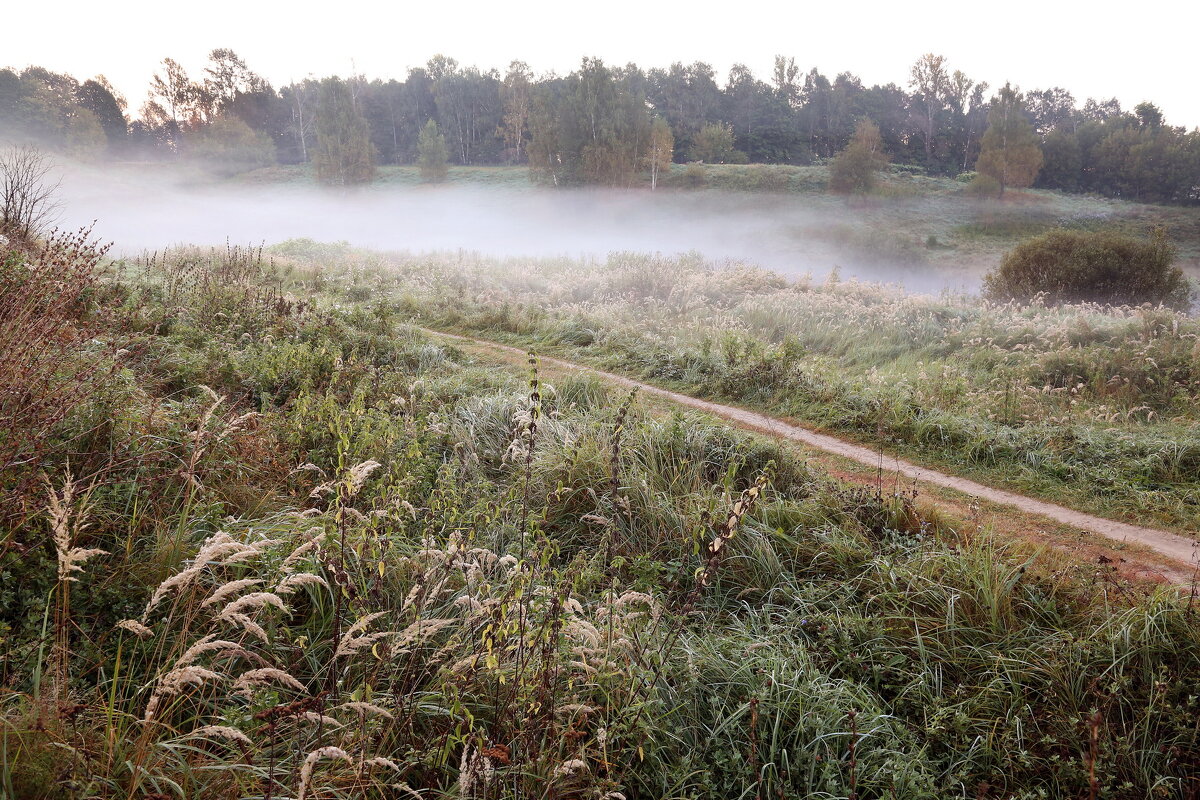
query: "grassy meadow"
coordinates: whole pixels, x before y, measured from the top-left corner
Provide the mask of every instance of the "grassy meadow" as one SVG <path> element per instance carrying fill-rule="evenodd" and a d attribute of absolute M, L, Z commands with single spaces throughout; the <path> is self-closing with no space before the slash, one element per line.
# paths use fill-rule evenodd
<path fill-rule="evenodd" d="M 760 408 L 973 477 L 1108 516 L 1190 532 L 1200 529 L 1200 347 L 1195 317 L 1157 308 L 995 305 L 963 294 L 920 295 L 854 281 L 793 281 L 755 268 L 719 268 L 698 258 L 615 254 L 603 261 L 492 259 L 471 254 L 383 255 L 296 240 L 274 248 L 282 262 L 327 266 L 320 285 L 349 303 L 387 308 L 406 319 L 554 353 L 701 396 Z"/>
<path fill-rule="evenodd" d="M 1192 358 L 1191 323 L 1159 312 L 988 308 L 954 299 L 911 299 L 857 286 L 793 287 L 768 274 L 630 256 L 598 266 L 563 262 L 501 265 L 464 255 L 397 259 L 297 241 L 263 253 L 180 249 L 136 262 L 105 262 L 80 239 L 58 239 L 38 254 L 7 253 L 0 277 L 0 310 L 40 322 L 4 344 L 4 398 L 47 398 L 42 404 L 3 405 L 0 553 L 0 798 L 653 798 L 754 797 L 896 798 L 1193 797 L 1200 772 L 1200 619 L 1186 592 L 1127 585 L 1090 566 L 1048 570 L 1029 548 L 922 516 L 910 499 L 844 485 L 806 466 L 786 447 L 687 414 L 662 415 L 586 376 L 548 383 L 532 364 L 516 370 L 478 361 L 411 328 L 414 319 L 543 343 L 716 395 L 758 385 L 764 406 L 811 386 L 812 403 L 851 413 L 849 385 L 862 384 L 864 421 L 901 425 L 900 375 L 930 375 L 905 385 L 903 397 L 979 428 L 984 453 L 997 429 L 1030 448 L 1041 423 L 1020 420 L 1052 409 L 1104 447 L 1147 448 L 1188 417 L 1191 389 L 1146 384 L 1137 359 Z M 991 374 L 1042 382 L 1071 337 L 1083 337 L 1082 360 L 1126 347 L 1131 378 L 1106 395 L 1091 378 L 1080 393 L 1014 391 L 1004 407 Z M 12 356 L 34 352 L 36 371 L 14 372 Z M 1048 448 L 1035 476 L 1068 458 Z"/>

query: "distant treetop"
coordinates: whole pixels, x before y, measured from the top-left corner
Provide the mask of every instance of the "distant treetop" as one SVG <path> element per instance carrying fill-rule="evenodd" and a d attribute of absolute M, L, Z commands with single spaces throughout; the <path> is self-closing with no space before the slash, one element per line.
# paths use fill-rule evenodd
<path fill-rule="evenodd" d="M 312 163 L 335 183 L 353 183 L 370 174 L 369 164 L 416 164 L 422 130 L 428 120 L 435 121 L 451 165 L 529 164 L 532 178 L 553 185 L 585 182 L 649 186 L 669 177 L 662 155 L 668 132 L 674 162 L 814 164 L 846 151 L 863 119 L 876 127 L 881 151 L 896 165 L 950 177 L 972 170 L 1006 189 L 1032 186 L 1153 202 L 1200 204 L 1200 131 L 1172 126 L 1149 100 L 1126 112 L 1115 99 L 1078 99 L 1061 87 L 1025 90 L 1007 85 L 994 94 L 935 52 L 916 58 L 902 84 L 866 85 L 850 72 L 830 77 L 779 55 L 768 81 L 736 63 L 723 78 L 704 62 L 663 67 L 611 66 L 591 57 L 568 75 L 535 75 L 524 62 L 514 61 L 504 73 L 464 65 L 442 54 L 392 79 L 309 78 L 275 89 L 229 48 L 215 48 L 196 77 L 167 57 L 151 77 L 144 102 L 128 104 L 101 75 L 85 81 L 37 67 L 0 70 L 0 139 L 95 158 L 191 159 L 221 151 L 207 131 L 218 124 L 233 132 L 233 117 L 275 146 L 232 147 L 237 169 L 258 165 L 265 153 L 285 164 Z M 345 88 L 346 103 L 330 101 L 330 80 Z M 330 167 L 339 158 L 354 166 Z"/>

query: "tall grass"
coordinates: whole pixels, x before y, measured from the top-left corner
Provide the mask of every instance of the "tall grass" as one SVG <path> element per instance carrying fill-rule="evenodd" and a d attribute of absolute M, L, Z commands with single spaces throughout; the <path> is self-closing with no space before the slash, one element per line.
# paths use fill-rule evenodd
<path fill-rule="evenodd" d="M 1192 531 L 1200 521 L 1200 489 L 1195 480 L 1200 443 L 1195 434 L 1200 384 L 1196 320 L 1184 314 L 1153 308 L 992 304 L 968 297 L 912 295 L 890 287 L 835 281 L 818 285 L 736 265 L 724 269 L 692 256 L 668 258 L 616 253 L 605 262 L 499 260 L 460 255 L 364 256 L 366 267 L 344 268 L 359 255 L 320 248 L 310 258 L 335 267 L 324 285 L 343 296 L 364 295 L 409 319 L 544 349 L 704 396 L 750 404 L 877 444 L 880 436 L 898 450 L 1021 490 L 1114 516 Z M 309 245 L 297 241 L 280 248 L 279 253 L 307 265 Z"/>
<path fill-rule="evenodd" d="M 1200 625 L 1189 600 L 1170 590 L 1144 591 L 1086 567 L 1053 571 L 1032 551 L 924 518 L 910 498 L 848 488 L 808 468 L 780 446 L 692 416 L 655 414 L 594 380 L 501 370 L 429 341 L 386 306 L 344 305 L 335 273 L 317 306 L 298 312 L 198 277 L 188 296 L 259 312 L 224 317 L 165 302 L 162 258 L 115 290 L 126 316 L 98 333 L 110 346 L 133 345 L 126 365 L 63 421 L 75 463 L 113 461 L 91 478 L 38 487 L 43 513 L 9 527 L 0 560 L 0 795 L 7 798 L 694 797 L 1000 797 L 1189 795 L 1200 771 L 1194 690 L 1200 671 Z M 50 447 L 39 465 L 49 476 L 65 475 L 67 456 Z M 115 409 L 125 418 L 100 431 L 90 421 Z M 221 252 L 189 270 L 223 270 Z"/>

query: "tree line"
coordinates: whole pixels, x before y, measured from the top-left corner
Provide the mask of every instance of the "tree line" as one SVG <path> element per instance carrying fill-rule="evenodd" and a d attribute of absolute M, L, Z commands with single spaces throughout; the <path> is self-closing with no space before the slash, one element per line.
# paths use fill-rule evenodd
<path fill-rule="evenodd" d="M 536 75 L 524 62 L 512 62 L 506 71 L 484 70 L 438 54 L 400 79 L 308 78 L 275 89 L 230 49 L 216 49 L 199 75 L 189 75 L 178 62 L 166 58 L 151 78 L 145 103 L 135 112 L 102 76 L 83 81 L 39 67 L 0 70 L 0 137 L 31 140 L 87 158 L 196 158 L 232 172 L 272 163 L 313 165 L 321 181 L 342 184 L 370 181 L 375 165 L 423 163 L 441 146 L 449 163 L 463 165 L 528 164 L 534 179 L 555 185 L 590 182 L 621 186 L 652 180 L 673 162 L 811 164 L 845 152 L 864 122 L 873 126 L 871 147 L 894 163 L 949 177 L 977 169 L 996 107 L 1030 127 L 1042 159 L 1033 176 L 1034 186 L 1147 201 L 1189 203 L 1200 202 L 1200 131 L 1169 125 L 1157 107 L 1146 101 L 1127 111 L 1114 99 L 1080 101 L 1061 87 L 1021 92 L 1010 86 L 994 92 L 930 53 L 911 64 L 904 84 L 867 85 L 848 71 L 831 79 L 815 68 L 803 73 L 793 58 L 777 57 L 766 81 L 738 63 L 721 82 L 712 66 L 701 62 L 648 69 L 587 58 L 572 73 Z"/>

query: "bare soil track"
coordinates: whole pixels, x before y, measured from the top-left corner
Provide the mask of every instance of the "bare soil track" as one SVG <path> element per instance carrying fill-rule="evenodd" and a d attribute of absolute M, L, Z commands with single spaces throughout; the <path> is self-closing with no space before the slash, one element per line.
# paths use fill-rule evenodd
<path fill-rule="evenodd" d="M 883 458 L 880 452 L 833 436 L 816 432 L 775 417 L 737 407 L 704 400 L 658 387 L 623 376 L 556 358 L 541 356 L 540 362 L 568 371 L 592 374 L 619 386 L 638 389 L 642 393 L 711 414 L 735 423 L 739 426 L 807 446 L 874 469 L 886 470 L 889 478 L 896 474 L 917 483 L 940 487 L 991 503 L 1013 508 L 1026 515 L 1041 517 L 1072 529 L 1101 536 L 1121 545 L 1137 545 L 1159 556 L 1137 570 L 1177 584 L 1196 580 L 1200 541 L 1169 532 L 1106 519 L 1052 503 L 992 487 L 890 456 Z M 524 360 L 528 356 L 526 350 L 490 341 L 418 327 L 425 333 Z M 1063 546 L 1060 541 L 1061 549 L 1090 549 Z M 1101 555 L 1101 562 L 1110 560 Z"/>

